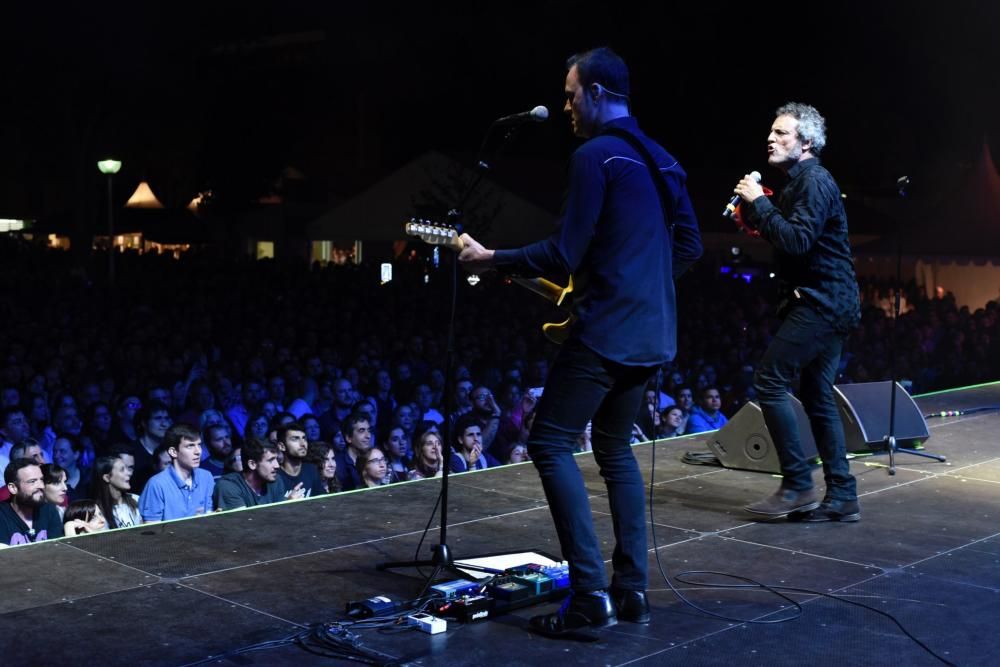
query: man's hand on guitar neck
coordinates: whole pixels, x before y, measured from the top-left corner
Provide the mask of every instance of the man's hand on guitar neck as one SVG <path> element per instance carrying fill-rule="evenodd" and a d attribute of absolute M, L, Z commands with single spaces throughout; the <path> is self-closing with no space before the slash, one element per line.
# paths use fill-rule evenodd
<path fill-rule="evenodd" d="M 493 268 L 494 250 L 486 248 L 467 234 L 463 233 L 460 238 L 463 245 L 458 257 L 461 264 L 468 272 L 478 275 L 487 271 Z"/>

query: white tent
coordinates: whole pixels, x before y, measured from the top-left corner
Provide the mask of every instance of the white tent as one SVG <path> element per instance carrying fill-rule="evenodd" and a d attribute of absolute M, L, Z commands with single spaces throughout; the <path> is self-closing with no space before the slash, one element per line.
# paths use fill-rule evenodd
<path fill-rule="evenodd" d="M 142 180 L 124 206 L 127 208 L 150 209 L 164 209 L 163 205 L 157 198 L 146 181 Z"/>

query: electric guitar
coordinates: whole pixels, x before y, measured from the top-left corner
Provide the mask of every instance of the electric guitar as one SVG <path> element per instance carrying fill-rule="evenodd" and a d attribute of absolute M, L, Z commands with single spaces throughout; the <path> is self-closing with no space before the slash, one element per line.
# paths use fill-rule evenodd
<path fill-rule="evenodd" d="M 445 246 L 457 252 L 461 251 L 464 246 L 458 231 L 453 227 L 415 218 L 411 218 L 404 226 L 407 235 L 419 238 L 430 245 Z M 573 279 L 571 274 L 568 284 L 564 287 L 543 278 L 525 278 L 517 276 L 508 276 L 510 281 L 539 295 L 561 308 L 569 308 L 573 290 Z M 577 318 L 571 312 L 564 321 L 544 323 L 542 327 L 543 334 L 553 343 L 562 344 L 568 337 L 570 328 Z"/>

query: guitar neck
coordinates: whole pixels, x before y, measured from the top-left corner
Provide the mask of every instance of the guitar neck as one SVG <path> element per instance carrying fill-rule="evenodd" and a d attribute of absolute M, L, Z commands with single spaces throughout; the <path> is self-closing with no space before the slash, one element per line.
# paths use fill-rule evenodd
<path fill-rule="evenodd" d="M 543 278 L 533 278 L 529 279 L 516 276 L 510 276 L 512 282 L 537 294 L 557 305 L 561 305 L 564 299 L 572 290 L 572 285 L 565 288 L 557 284 Z"/>

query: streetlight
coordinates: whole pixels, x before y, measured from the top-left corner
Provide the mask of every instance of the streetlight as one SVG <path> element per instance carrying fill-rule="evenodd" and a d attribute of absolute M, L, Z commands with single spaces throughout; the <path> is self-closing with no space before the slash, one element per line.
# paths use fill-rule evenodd
<path fill-rule="evenodd" d="M 113 177 L 120 169 L 123 163 L 119 160 L 111 159 L 99 160 L 97 164 L 101 173 L 107 175 L 108 190 L 107 197 L 107 210 L 109 245 L 108 249 L 109 267 L 109 285 L 113 286 L 115 280 L 114 259 L 114 231 L 113 208 Z"/>

